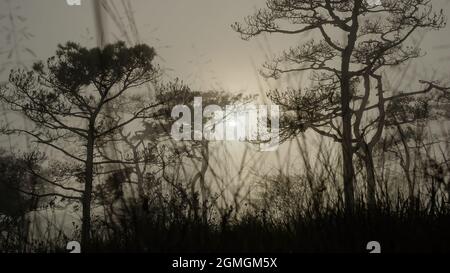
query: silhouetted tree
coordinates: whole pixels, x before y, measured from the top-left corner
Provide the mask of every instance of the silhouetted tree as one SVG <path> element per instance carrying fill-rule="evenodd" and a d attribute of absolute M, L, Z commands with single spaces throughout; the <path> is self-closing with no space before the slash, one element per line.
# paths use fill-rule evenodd
<path fill-rule="evenodd" d="M 82 244 L 84 249 L 88 249 L 91 225 L 91 205 L 95 170 L 103 164 L 114 163 L 110 160 L 104 160 L 94 151 L 98 141 L 114 133 L 138 119 L 150 116 L 152 112 L 161 102 L 141 100 L 133 100 L 132 96 L 127 96 L 130 92 L 137 91 L 139 87 L 155 79 L 158 74 L 158 69 L 152 63 L 155 53 L 154 49 L 146 45 L 138 45 L 127 48 L 123 42 L 107 45 L 105 47 L 88 49 L 72 42 L 59 45 L 55 56 L 48 59 L 46 65 L 42 62 L 35 63 L 31 71 L 15 70 L 11 72 L 8 85 L 1 88 L 0 100 L 9 105 L 11 110 L 22 113 L 34 123 L 34 129 L 10 128 L 3 130 L 9 134 L 16 133 L 28 135 L 34 139 L 36 143 L 49 146 L 59 152 L 73 162 L 82 166 L 78 178 L 84 184 L 83 189 L 66 188 L 76 194 L 66 197 L 82 201 Z M 134 107 L 134 111 L 118 120 L 110 118 L 110 111 L 106 111 L 107 106 L 117 109 L 126 102 L 129 107 Z"/>
<path fill-rule="evenodd" d="M 422 178 L 426 179 L 429 162 L 434 162 L 432 168 L 441 172 L 441 178 L 436 180 L 443 185 L 447 192 L 447 199 L 450 198 L 447 185 L 443 178 L 444 174 L 443 169 L 447 165 L 445 152 L 442 150 L 441 159 L 436 158 L 431 158 L 430 151 L 433 147 L 440 147 L 439 145 L 445 143 L 446 139 L 439 139 L 443 137 L 446 138 L 447 135 L 433 137 L 427 133 L 426 127 L 434 121 L 443 122 L 447 121 L 450 117 L 448 110 L 450 102 L 450 92 L 432 94 L 416 97 L 403 97 L 392 101 L 386 109 L 386 122 L 387 132 L 382 141 L 381 149 L 392 154 L 402 169 L 407 183 L 410 206 L 417 206 L 419 199 L 415 197 L 418 186 L 417 178 L 422 174 Z"/>
<path fill-rule="evenodd" d="M 172 149 L 171 153 L 175 155 L 179 159 L 178 164 L 183 165 L 182 159 L 189 159 L 194 163 L 195 173 L 189 182 L 189 186 L 192 199 L 190 204 L 193 209 L 195 219 L 199 216 L 197 203 L 197 189 L 200 189 L 201 205 L 201 221 L 206 224 L 208 221 L 208 211 L 212 204 L 209 203 L 211 194 L 211 185 L 206 182 L 206 174 L 209 169 L 210 145 L 210 141 L 205 139 L 195 140 L 194 135 L 198 129 L 194 123 L 194 117 L 192 114 L 190 127 L 191 129 L 190 133 L 192 140 L 174 141 L 170 147 Z M 241 93 L 235 94 L 223 91 L 198 91 L 192 90 L 186 85 L 178 81 L 176 81 L 161 87 L 167 91 L 160 92 L 161 100 L 167 101 L 167 104 L 159 110 L 162 118 L 157 125 L 162 128 L 167 134 L 170 133 L 172 125 L 175 121 L 172 116 L 172 110 L 175 105 L 184 105 L 188 107 L 193 114 L 194 112 L 194 97 L 201 97 L 203 106 L 216 105 L 223 108 L 227 105 L 231 105 L 247 103 L 252 99 L 252 96 L 243 96 Z M 203 126 L 213 117 L 204 115 L 201 119 Z M 222 122 L 225 120 L 217 120 L 217 122 Z M 147 128 L 153 128 L 155 124 L 154 125 Z M 228 118 L 224 115 L 223 119 Z"/>
<path fill-rule="evenodd" d="M 11 221 L 9 226 L 3 226 L 2 229 L 10 235 L 6 238 L 16 238 L 17 250 L 21 249 L 25 250 L 28 242 L 28 234 L 30 223 L 27 213 L 37 210 L 39 206 L 48 204 L 54 196 L 42 194 L 44 192 L 48 192 L 52 190 L 51 185 L 46 185 L 42 183 L 43 176 L 40 177 L 33 174 L 42 172 L 40 164 L 43 159 L 42 154 L 35 152 L 31 152 L 24 154 L 12 154 L 0 149 L 0 216 L 4 215 Z M 2 238 L 0 243 L 0 247 L 7 247 L 8 239 Z"/>
<path fill-rule="evenodd" d="M 14 217 L 21 217 L 26 213 L 36 208 L 39 195 L 39 177 L 34 176 L 32 172 L 38 169 L 39 158 L 36 153 L 32 153 L 20 157 L 1 151 L 3 153 L 0 157 L 0 213 L 6 215 Z"/>
<path fill-rule="evenodd" d="M 418 48 L 406 46 L 409 37 L 419 29 L 441 29 L 445 24 L 445 19 L 441 11 L 435 14 L 430 1 L 422 0 L 399 1 L 389 0 L 378 2 L 359 0 L 266 0 L 266 8 L 258 10 L 254 15 L 245 18 L 245 25 L 236 23 L 232 26 L 245 40 L 264 33 L 301 34 L 312 32 L 318 37 L 286 51 L 272 62 L 266 64 L 266 76 L 278 78 L 282 73 L 303 72 L 307 71 L 312 73 L 314 86 L 303 95 L 295 90 L 288 92 L 291 100 L 287 101 L 285 96 L 275 92 L 271 98 L 295 114 L 284 119 L 289 132 L 293 135 L 310 128 L 319 133 L 341 143 L 343 156 L 343 174 L 346 211 L 350 213 L 354 203 L 354 181 L 353 158 L 355 150 L 362 149 L 366 155 L 366 165 L 370 166 L 371 149 L 381 136 L 384 124 L 384 106 L 387 100 L 383 95 L 384 90 L 381 75 L 384 69 L 398 65 L 419 56 Z M 367 127 L 360 128 L 363 114 L 371 109 L 377 109 L 379 113 L 369 127 L 376 129 L 369 137 Z M 368 203 L 374 205 L 375 185 L 373 173 L 369 166 Z M 368 105 L 372 93 L 371 82 L 375 82 L 378 101 L 375 105 Z M 364 92 L 362 96 L 358 96 L 358 87 L 362 84 Z M 351 108 L 352 103 L 360 106 L 356 109 Z"/>

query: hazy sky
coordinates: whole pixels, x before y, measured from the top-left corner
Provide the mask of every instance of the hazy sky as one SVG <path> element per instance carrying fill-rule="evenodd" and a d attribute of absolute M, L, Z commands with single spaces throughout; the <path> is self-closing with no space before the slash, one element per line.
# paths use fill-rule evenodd
<path fill-rule="evenodd" d="M 257 44 L 264 40 L 248 42 L 242 41 L 230 26 L 233 22 L 241 19 L 263 3 L 259 0 L 248 0 L 244 1 L 230 0 L 226 1 L 210 0 L 135 0 L 131 1 L 142 41 L 156 48 L 158 53 L 162 57 L 157 61 L 168 70 L 168 74 L 173 77 L 179 77 L 197 87 L 205 89 L 220 87 L 237 91 L 249 89 L 256 89 L 257 85 L 252 59 L 258 67 L 264 59 L 264 54 Z M 53 54 L 57 44 L 72 40 L 78 41 L 84 44 L 95 45 L 95 40 L 89 40 L 95 36 L 95 25 L 92 0 L 82 0 L 82 6 L 68 6 L 65 0 L 14 0 L 12 6 L 18 6 L 22 8 L 15 11 L 27 19 L 21 25 L 26 26 L 35 38 L 25 41 L 26 45 L 35 52 L 39 59 L 46 58 Z M 1 0 L 0 9 L 6 13 L 7 1 Z M 112 33 L 115 29 L 114 24 L 110 20 L 108 26 Z M 112 1 L 121 9 L 121 1 Z M 24 53 L 24 59 L 28 59 L 32 56 Z M 8 24 L 7 20 L 2 20 L 2 26 Z M 117 39 L 114 35 L 110 35 L 109 40 Z"/>
<path fill-rule="evenodd" d="M 168 78 L 179 77 L 196 89 L 223 89 L 230 91 L 266 92 L 268 88 L 276 86 L 276 82 L 268 83 L 258 75 L 257 71 L 269 55 L 305 41 L 307 37 L 299 36 L 271 35 L 262 36 L 250 41 L 244 41 L 229 27 L 233 22 L 242 20 L 245 16 L 253 13 L 257 8 L 264 7 L 265 0 L 131 0 L 131 4 L 141 41 L 155 47 L 160 57 L 156 60 L 166 69 Z M 14 37 L 8 37 L 8 29 L 12 27 L 7 15 L 11 11 L 22 18 L 14 20 L 17 31 L 25 28 L 34 36 L 22 41 L 18 36 L 18 41 L 22 49 L 17 57 L 27 65 L 38 59 L 45 59 L 54 54 L 57 44 L 72 40 L 90 47 L 97 44 L 93 6 L 93 0 L 81 0 L 81 6 L 68 6 L 65 0 L 0 0 L 0 52 L 8 52 Z M 402 72 L 406 69 L 410 77 L 398 78 L 401 73 L 392 73 L 393 83 L 398 80 L 404 85 L 416 82 L 420 79 L 449 78 L 450 64 L 450 26 L 438 32 L 427 32 L 420 42 L 426 55 L 411 66 L 398 68 L 398 72 Z M 110 33 L 107 38 L 111 41 L 122 39 L 111 17 L 108 17 L 106 25 Z M 450 0 L 432 0 L 436 8 L 444 8 L 445 14 L 450 15 Z M 122 0 L 106 0 L 122 11 Z M 7 61 L 7 53 L 0 55 L 0 64 Z M 6 70 L 0 76 L 0 80 L 5 80 L 7 76 Z M 27 53 L 26 48 L 31 49 L 37 56 Z M 121 12 L 121 21 L 126 21 L 125 14 Z"/>
<path fill-rule="evenodd" d="M 220 88 L 235 91 L 258 91 L 260 82 L 264 90 L 267 87 L 256 71 L 267 58 L 266 54 L 271 52 L 276 53 L 283 49 L 301 42 L 304 37 L 294 36 L 270 35 L 250 41 L 244 41 L 229 27 L 233 22 L 240 21 L 258 8 L 264 6 L 265 0 L 131 0 L 136 22 L 142 41 L 156 48 L 161 58 L 157 61 L 168 70 L 168 76 L 179 77 L 194 87 L 203 89 Z M 23 22 L 17 21 L 17 28 L 27 27 L 29 31 L 34 37 L 20 43 L 36 52 L 37 59 L 45 59 L 53 54 L 57 44 L 72 40 L 91 46 L 95 46 L 95 25 L 92 0 L 81 0 L 82 6 L 68 6 L 65 0 L 0 0 L 0 14 L 4 15 L 8 14 L 8 1 L 15 12 L 27 19 Z M 430 70 L 437 69 L 448 74 L 449 69 L 448 46 L 450 42 L 450 27 L 442 31 L 427 33 L 422 45 L 428 55 L 419 62 L 425 63 Z M 10 26 L 6 17 L 0 21 L 2 28 L 1 33 L 2 37 L 1 48 L 6 46 L 5 28 Z M 434 0 L 436 7 L 444 7 L 447 14 L 450 14 L 449 0 Z M 116 33 L 114 23 L 108 18 L 108 31 Z M 123 10 L 120 0 L 106 0 L 115 4 L 118 10 Z M 35 58 L 23 51 L 21 58 L 27 61 Z M 120 35 L 109 35 L 109 40 L 120 39 Z M 0 56 L 4 60 L 6 55 Z"/>

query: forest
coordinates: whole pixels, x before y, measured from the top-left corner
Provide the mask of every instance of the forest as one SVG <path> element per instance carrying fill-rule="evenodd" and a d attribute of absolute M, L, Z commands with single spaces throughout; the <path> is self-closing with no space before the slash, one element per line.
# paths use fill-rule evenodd
<path fill-rule="evenodd" d="M 426 42 L 426 35 L 436 32 L 447 45 L 443 50 L 449 57 L 450 44 L 446 35 L 447 7 L 428 0 L 265 0 L 237 22 L 231 18 L 227 27 L 244 46 L 256 39 L 279 40 L 294 37 L 295 44 L 283 42 L 284 49 L 268 54 L 266 60 L 255 62 L 257 74 L 265 81 L 275 82 L 274 88 L 263 88 L 258 92 L 207 88 L 201 89 L 184 77 L 169 77 L 157 47 L 143 41 L 130 0 L 92 1 L 96 46 L 75 39 L 45 46 L 52 49 L 51 57 L 36 53 L 25 43 L 34 36 L 26 29 L 27 19 L 19 14 L 12 0 L 3 0 L 6 9 L 0 11 L 1 40 L 0 49 L 0 112 L 0 253 L 40 253 L 69 252 L 68 243 L 73 242 L 85 252 L 216 253 L 323 253 L 336 252 L 367 253 L 366 244 L 372 241 L 380 242 L 382 252 L 450 252 L 450 73 L 432 69 L 433 63 L 422 61 L 437 49 Z M 246 121 L 247 109 L 258 109 L 260 115 Z M 255 136 L 248 133 L 259 125 L 267 129 Z M 220 132 L 223 136 L 207 137 L 207 132 Z M 419 62 L 426 72 L 411 68 Z"/>

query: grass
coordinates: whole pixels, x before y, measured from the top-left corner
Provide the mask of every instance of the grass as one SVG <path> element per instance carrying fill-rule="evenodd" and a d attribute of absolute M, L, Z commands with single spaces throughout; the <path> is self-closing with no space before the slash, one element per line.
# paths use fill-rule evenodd
<path fill-rule="evenodd" d="M 382 249 L 384 253 L 409 252 L 450 252 L 450 216 L 448 212 L 442 211 L 433 215 L 424 210 L 414 211 L 407 209 L 400 211 L 392 211 L 388 209 L 380 209 L 370 212 L 361 207 L 355 210 L 353 217 L 346 216 L 339 210 L 329 209 L 320 214 L 313 217 L 306 217 L 300 214 L 293 218 L 275 221 L 262 216 L 251 214 L 244 215 L 240 220 L 228 223 L 214 224 L 205 224 L 189 219 L 180 219 L 167 223 L 155 222 L 145 218 L 139 221 L 140 231 L 136 231 L 136 226 L 115 226 L 120 235 L 107 238 L 103 237 L 103 233 L 94 231 L 92 251 L 99 252 L 146 252 L 169 253 L 196 253 L 200 252 L 217 253 L 229 252 L 238 253 L 254 252 L 275 253 L 333 253 L 338 252 L 367 253 L 366 244 L 370 241 L 377 241 L 381 243 Z"/>

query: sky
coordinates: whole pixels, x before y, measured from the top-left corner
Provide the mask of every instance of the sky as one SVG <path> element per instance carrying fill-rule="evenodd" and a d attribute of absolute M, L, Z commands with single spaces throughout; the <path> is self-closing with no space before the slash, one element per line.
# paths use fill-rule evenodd
<path fill-rule="evenodd" d="M 158 63 L 166 69 L 168 75 L 173 78 L 178 77 L 191 84 L 194 88 L 205 89 L 221 88 L 236 91 L 250 90 L 256 91 L 261 80 L 255 71 L 255 67 L 259 67 L 264 59 L 264 52 L 260 47 L 264 41 L 260 39 L 248 42 L 241 40 L 238 34 L 231 29 L 231 24 L 242 19 L 264 3 L 259 0 L 231 1 L 207 0 L 131 0 L 137 25 L 141 37 L 141 41 L 155 47 L 159 56 Z M 22 58 L 29 61 L 33 59 L 45 59 L 53 54 L 57 44 L 72 40 L 91 46 L 95 46 L 95 24 L 92 0 L 81 0 L 81 6 L 68 6 L 65 0 L 14 0 L 11 5 L 21 7 L 15 11 L 27 19 L 21 24 L 27 27 L 34 37 L 23 42 L 34 51 L 37 57 L 24 53 Z M 114 22 L 108 17 L 107 26 L 112 33 L 115 29 Z M 6 11 L 6 0 L 1 0 L 0 10 Z M 116 40 L 117 36 L 110 34 L 107 40 Z M 112 0 L 116 5 L 120 9 L 120 1 Z"/>
<path fill-rule="evenodd" d="M 264 35 L 250 41 L 241 40 L 239 34 L 232 30 L 231 24 L 251 14 L 258 8 L 264 7 L 264 0 L 133 0 L 131 4 L 141 41 L 155 47 L 159 56 L 157 62 L 166 69 L 167 76 L 171 78 L 179 77 L 196 89 L 224 89 L 229 91 L 264 92 L 278 83 L 263 80 L 257 71 L 270 55 L 302 42 L 307 38 L 300 36 L 272 35 Z M 20 54 L 24 62 L 47 58 L 53 54 L 57 44 L 72 40 L 88 46 L 95 46 L 96 40 L 93 0 L 81 0 L 81 6 L 69 6 L 65 0 L 0 0 L 0 14 L 5 15 L 8 11 L 8 2 L 15 13 L 25 18 L 24 22 L 17 21 L 17 28 L 26 27 L 33 37 L 20 43 L 33 51 L 37 56 L 30 55 L 25 51 Z M 437 32 L 428 32 L 422 42 L 427 54 L 420 62 L 425 63 L 429 71 L 435 69 L 449 71 L 448 67 L 449 56 L 447 48 L 450 44 L 450 28 Z M 105 24 L 111 33 L 107 39 L 111 41 L 121 38 L 115 30 L 114 23 L 109 16 Z M 433 0 L 437 8 L 443 7 L 450 14 L 449 0 Z M 0 21 L 2 27 L 1 36 L 7 35 L 3 28 L 10 27 L 6 17 Z M 121 11 L 121 0 L 105 0 L 113 4 Z M 8 48 L 6 40 L 2 38 L 1 48 Z M 121 20 L 126 19 L 123 13 Z M 3 54 L 0 60 L 6 59 Z M 5 77 L 4 72 L 1 79 Z"/>
<path fill-rule="evenodd" d="M 279 81 L 268 81 L 260 76 L 258 71 L 263 63 L 284 49 L 305 42 L 308 37 L 290 35 L 263 35 L 246 42 L 231 28 L 231 24 L 253 13 L 256 9 L 264 7 L 265 0 L 129 0 L 141 41 L 155 48 L 158 54 L 156 61 L 163 67 L 166 79 L 180 78 L 194 89 L 203 90 L 217 89 L 235 92 L 265 93 L 270 89 L 285 85 L 295 87 L 302 83 L 303 77 L 293 77 L 292 82 L 284 78 Z M 0 63 L 5 70 L 0 74 L 0 81 L 6 80 L 11 64 L 7 64 L 10 59 L 18 60 L 26 66 L 37 60 L 44 60 L 54 54 L 57 44 L 69 41 L 76 41 L 88 47 L 97 46 L 94 0 L 81 0 L 81 6 L 69 6 L 65 0 L 0 0 L 0 53 Z M 414 37 L 423 49 L 424 56 L 409 66 L 399 67 L 397 73 L 390 75 L 394 88 L 411 85 L 421 79 L 449 78 L 450 66 L 450 26 L 438 32 L 431 31 L 423 33 L 423 37 L 418 34 Z M 108 41 L 112 42 L 122 38 L 111 16 L 107 16 L 105 20 Z M 15 37 L 8 36 L 8 30 L 12 27 L 8 16 L 10 11 L 17 16 L 14 27 L 18 30 L 25 30 L 31 35 L 26 39 L 19 35 Z M 450 14 L 450 0 L 433 0 L 436 9 L 443 8 L 446 14 Z M 8 50 L 15 41 L 20 45 L 19 53 L 8 56 Z M 122 0 L 104 0 L 119 10 L 123 10 Z M 121 21 L 127 21 L 124 13 L 119 11 Z"/>

